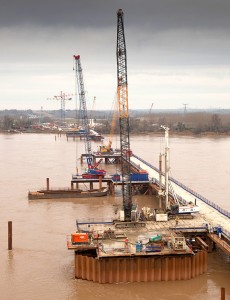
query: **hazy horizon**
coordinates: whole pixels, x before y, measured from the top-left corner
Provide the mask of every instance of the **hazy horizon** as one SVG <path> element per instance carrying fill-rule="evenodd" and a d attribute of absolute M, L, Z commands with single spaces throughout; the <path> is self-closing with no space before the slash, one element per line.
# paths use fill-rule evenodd
<path fill-rule="evenodd" d="M 73 54 L 80 54 L 85 85 L 89 102 L 88 108 L 92 107 L 93 97 L 96 96 L 95 109 L 100 108 L 110 109 L 114 100 L 117 85 L 116 70 L 116 41 L 117 19 L 116 12 L 121 7 L 124 12 L 124 22 L 127 51 L 129 96 L 129 109 L 150 108 L 153 102 L 155 109 L 177 109 L 185 104 L 192 108 L 221 108 L 225 109 L 230 107 L 230 58 L 229 54 L 230 42 L 230 2 L 226 0 L 217 1 L 213 0 L 200 1 L 178 0 L 142 0 L 128 0 L 116 1 L 108 0 L 84 1 L 68 0 L 64 2 L 60 0 L 48 0 L 44 3 L 33 0 L 29 1 L 4 0 L 0 13 L 0 36 L 1 40 L 0 75 L 1 94 L 2 98 L 0 109 L 10 109 L 14 107 L 21 110 L 30 107 L 34 109 L 60 109 L 60 102 L 51 99 L 62 91 L 71 94 L 75 94 L 75 76 L 73 70 Z M 74 109 L 76 105 L 76 99 L 66 102 L 66 109 Z"/>

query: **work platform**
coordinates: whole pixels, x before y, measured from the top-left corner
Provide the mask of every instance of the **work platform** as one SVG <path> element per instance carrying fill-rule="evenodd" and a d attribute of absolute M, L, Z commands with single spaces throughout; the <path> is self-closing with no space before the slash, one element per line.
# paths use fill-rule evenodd
<path fill-rule="evenodd" d="M 97 159 L 103 159 L 106 165 L 107 164 L 120 164 L 121 162 L 121 154 L 119 151 L 118 153 L 116 152 L 102 153 L 104 152 L 94 152 L 92 155 L 94 165 L 97 161 Z M 82 154 L 81 157 L 81 163 L 83 163 L 84 159 L 86 159 L 88 155 L 86 154 Z"/>
<path fill-rule="evenodd" d="M 121 186 L 123 181 L 119 180 L 115 180 L 110 176 L 106 177 L 98 176 L 101 178 L 82 178 L 82 175 L 73 175 L 72 177 L 71 184 L 71 188 L 73 189 L 77 189 L 79 188 L 79 184 L 83 183 L 85 184 L 89 184 L 90 191 L 91 190 L 93 190 L 95 184 L 99 185 L 99 188 L 103 188 L 102 184 L 105 183 L 107 184 L 108 192 L 108 194 L 114 195 L 115 193 L 115 187 L 117 186 Z M 149 181 L 143 180 L 145 181 L 131 181 L 132 188 L 133 190 L 133 194 L 138 193 L 136 192 L 143 194 L 149 189 Z"/>
<path fill-rule="evenodd" d="M 68 238 L 67 245 L 68 249 L 75 251 L 75 277 L 101 283 L 135 282 L 152 281 L 188 280 L 206 272 L 208 255 L 206 243 L 199 242 L 198 237 L 202 242 L 207 232 L 206 224 L 202 223 L 203 218 L 198 218 L 194 220 L 180 220 L 177 228 L 190 228 L 190 235 L 185 244 L 185 239 L 181 233 L 176 233 L 170 227 L 175 227 L 175 219 L 168 222 L 146 222 L 145 227 L 127 228 L 122 230 L 116 227 L 116 223 L 110 222 L 105 222 L 100 224 L 96 222 L 86 223 L 77 223 L 77 227 L 80 232 L 92 232 L 92 237 L 88 245 L 73 245 Z M 160 241 L 149 243 L 151 237 L 161 234 L 162 238 Z M 179 239 L 179 242 L 173 242 L 173 239 Z M 139 248 L 140 242 L 142 246 Z M 120 238 L 113 238 L 116 236 Z"/>
<path fill-rule="evenodd" d="M 110 222 L 103 222 L 100 224 L 93 222 L 78 223 L 77 232 L 93 232 L 94 235 L 88 247 L 85 245 L 74 245 L 68 240 L 67 245 L 68 249 L 75 251 L 75 277 L 101 283 L 107 283 L 153 281 L 184 280 L 190 279 L 206 272 L 207 268 L 208 252 L 212 251 L 214 244 L 229 255 L 230 241 L 230 235 L 228 231 L 229 222 L 229 218 L 220 214 L 197 197 L 198 205 L 202 207 L 201 212 L 191 215 L 192 219 L 184 218 L 185 214 L 179 220 L 170 219 L 166 222 L 147 221 L 144 226 L 139 226 L 128 228 L 116 226 L 116 223 Z M 150 182 L 146 183 L 152 190 L 158 191 L 157 177 L 158 173 L 145 165 L 142 160 L 131 157 L 132 165 L 137 171 L 141 169 L 148 171 L 150 178 Z M 163 242 L 159 245 L 153 244 L 150 252 L 146 246 L 151 235 L 161 234 L 163 238 Z M 176 238 L 183 238 L 187 245 L 181 249 L 181 243 L 178 247 L 174 247 L 172 241 Z M 188 195 L 182 192 L 178 195 L 189 201 L 194 201 L 194 194 L 189 194 L 187 190 Z M 216 233 L 210 231 L 216 230 L 217 226 L 222 226 L 223 233 L 220 239 Z M 104 232 L 114 232 L 114 236 L 104 237 Z M 142 251 L 137 250 L 137 243 L 144 245 Z M 111 178 L 103 178 L 103 180 L 110 184 Z M 215 216 L 215 219 L 210 220 L 210 215 Z M 120 238 L 115 238 L 120 235 L 124 235 Z M 120 181 L 115 184 L 122 184 Z"/>
<path fill-rule="evenodd" d="M 93 182 L 97 183 L 101 180 L 103 182 L 112 182 L 114 184 L 118 185 L 122 185 L 122 181 L 120 180 L 114 180 L 110 177 L 112 176 L 104 177 L 100 178 L 102 179 L 96 178 L 82 178 L 82 175 L 73 175 L 72 178 L 71 182 L 76 183 L 76 182 L 81 183 Z M 131 183 L 136 184 L 149 184 L 149 182 L 148 180 L 138 181 L 132 180 Z"/>

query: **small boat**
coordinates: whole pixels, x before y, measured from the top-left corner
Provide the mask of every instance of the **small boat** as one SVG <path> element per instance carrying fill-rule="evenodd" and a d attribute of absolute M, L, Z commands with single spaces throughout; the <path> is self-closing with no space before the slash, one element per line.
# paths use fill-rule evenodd
<path fill-rule="evenodd" d="M 108 192 L 108 188 L 104 187 L 105 188 L 99 189 L 86 190 L 86 191 L 78 189 L 77 190 L 69 189 L 63 189 L 41 190 L 33 192 L 28 191 L 28 200 L 50 199 L 54 199 L 71 198 L 84 198 L 99 197 L 106 196 Z"/>

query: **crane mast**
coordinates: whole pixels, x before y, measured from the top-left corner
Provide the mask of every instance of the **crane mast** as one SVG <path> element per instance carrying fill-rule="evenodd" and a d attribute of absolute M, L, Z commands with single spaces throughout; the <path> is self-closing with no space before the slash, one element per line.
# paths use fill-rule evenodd
<path fill-rule="evenodd" d="M 73 57 L 75 62 L 76 82 L 77 88 L 77 92 L 79 96 L 79 100 L 80 104 L 79 108 L 80 110 L 80 114 L 82 122 L 82 126 L 85 131 L 85 152 L 87 155 L 87 161 L 88 167 L 92 167 L 92 158 L 91 143 L 89 133 L 90 133 L 89 129 L 89 125 L 87 112 L 86 99 L 84 84 L 82 67 L 81 66 L 80 55 L 74 55 Z"/>
<path fill-rule="evenodd" d="M 121 155 L 122 186 L 122 191 L 124 211 L 124 221 L 131 221 L 132 201 L 132 197 L 130 177 L 130 150 L 129 127 L 128 100 L 128 92 L 127 69 L 127 62 L 126 47 L 124 31 L 123 14 L 122 8 L 117 11 L 117 47 L 116 51 L 117 63 L 117 91 L 118 103 L 119 117 L 120 133 Z"/>

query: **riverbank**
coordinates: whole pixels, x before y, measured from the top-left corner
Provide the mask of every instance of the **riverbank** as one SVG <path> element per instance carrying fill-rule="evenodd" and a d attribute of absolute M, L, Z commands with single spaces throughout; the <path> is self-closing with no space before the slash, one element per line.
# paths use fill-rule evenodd
<path fill-rule="evenodd" d="M 212 132 L 208 131 L 199 133 L 194 133 L 193 131 L 189 130 L 184 131 L 170 130 L 170 136 L 177 136 L 182 137 L 186 136 L 203 137 L 221 137 L 230 136 L 230 131 L 228 132 Z M 4 130 L 0 129 L 0 134 L 48 134 L 61 135 L 65 135 L 67 131 L 63 130 L 48 130 L 50 129 L 44 130 Z M 132 135 L 138 135 L 136 136 L 143 135 L 162 136 L 163 131 L 159 130 L 161 131 L 146 131 L 136 132 L 130 131 L 131 136 Z M 100 130 L 100 134 L 108 134 L 108 133 L 101 131 Z"/>

